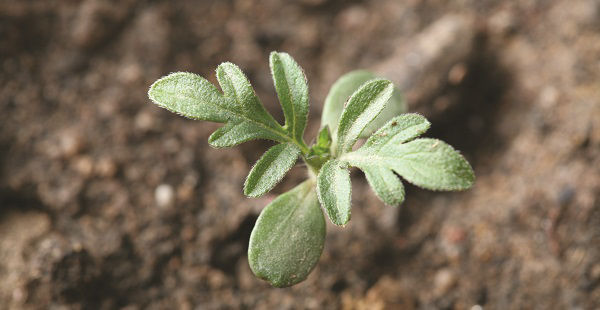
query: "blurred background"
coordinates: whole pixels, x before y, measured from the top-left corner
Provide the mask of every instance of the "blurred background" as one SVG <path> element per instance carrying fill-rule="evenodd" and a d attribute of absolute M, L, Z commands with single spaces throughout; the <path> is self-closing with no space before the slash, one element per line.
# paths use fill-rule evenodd
<path fill-rule="evenodd" d="M 600 0 L 455 1 L 331 0 L 132 1 L 72 0 L 22 1 L 0 0 L 0 300 L 1 308 L 164 309 L 594 309 L 600 308 Z M 269 142 L 248 143 L 232 149 L 210 149 L 206 139 L 219 125 L 187 120 L 152 105 L 145 94 L 152 81 L 173 71 L 197 72 L 215 83 L 214 69 L 222 61 L 236 62 L 246 73 L 263 102 L 276 117 L 283 119 L 269 74 L 268 55 L 273 50 L 289 52 L 305 70 L 311 91 L 311 116 L 306 138 L 310 143 L 319 126 L 319 115 L 328 89 L 340 75 L 354 69 L 370 69 L 390 79 L 404 91 L 410 111 L 422 113 L 434 123 L 427 136 L 443 139 L 461 151 L 473 165 L 478 179 L 472 190 L 458 193 L 429 192 L 407 185 L 407 199 L 399 209 L 385 206 L 373 195 L 360 172 L 353 172 L 353 220 L 343 229 L 329 225 L 326 245 L 319 264 L 306 281 L 292 288 L 275 289 L 251 275 L 246 256 L 249 234 L 261 209 L 275 196 L 304 178 L 303 167 L 297 167 L 271 195 L 254 200 L 242 196 L 242 183 L 253 162 L 270 146 Z"/>

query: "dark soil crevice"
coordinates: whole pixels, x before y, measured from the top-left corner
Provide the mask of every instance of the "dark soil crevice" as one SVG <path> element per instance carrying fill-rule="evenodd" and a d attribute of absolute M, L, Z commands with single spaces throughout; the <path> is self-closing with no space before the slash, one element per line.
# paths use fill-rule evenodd
<path fill-rule="evenodd" d="M 235 276 L 237 261 L 243 256 L 245 256 L 248 250 L 248 244 L 250 235 L 257 219 L 257 215 L 248 215 L 241 222 L 235 231 L 216 242 L 214 247 L 215 249 L 210 261 L 211 265 L 221 270 L 230 276 Z"/>
<path fill-rule="evenodd" d="M 448 84 L 440 93 L 436 99 L 444 97 L 452 101 L 447 109 L 431 118 L 432 127 L 428 135 L 444 140 L 464 154 L 470 161 L 473 166 L 477 166 L 479 157 L 492 152 L 496 152 L 504 148 L 506 137 L 501 137 L 495 130 L 497 117 L 502 108 L 507 90 L 511 88 L 513 79 L 509 69 L 500 63 L 495 47 L 489 44 L 488 34 L 481 32 L 476 37 L 473 51 L 465 65 L 467 72 L 462 82 L 457 85 Z"/>

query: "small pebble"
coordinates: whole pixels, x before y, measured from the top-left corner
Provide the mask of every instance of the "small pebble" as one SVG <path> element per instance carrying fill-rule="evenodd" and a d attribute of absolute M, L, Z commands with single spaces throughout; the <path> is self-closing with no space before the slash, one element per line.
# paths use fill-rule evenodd
<path fill-rule="evenodd" d="M 566 186 L 560 190 L 557 196 L 557 201 L 559 205 L 566 205 L 570 203 L 573 199 L 576 193 L 574 188 L 573 188 L 569 186 Z"/>
<path fill-rule="evenodd" d="M 467 73 L 467 68 L 465 64 L 463 63 L 458 63 L 451 68 L 448 74 L 448 81 L 453 85 L 457 85 L 461 83 L 464 79 Z"/>
<path fill-rule="evenodd" d="M 135 118 L 135 127 L 142 131 L 148 131 L 152 129 L 155 125 L 155 121 L 153 115 L 148 111 L 142 111 L 137 114 Z"/>
<path fill-rule="evenodd" d="M 111 177 L 115 175 L 117 170 L 117 169 L 116 165 L 112 159 L 108 158 L 102 158 L 96 163 L 95 168 L 96 174 L 103 177 Z"/>
<path fill-rule="evenodd" d="M 436 297 L 440 297 L 446 294 L 453 287 L 456 282 L 456 277 L 455 273 L 451 270 L 447 268 L 438 271 L 434 278 L 434 292 Z"/>
<path fill-rule="evenodd" d="M 160 184 L 155 190 L 155 200 L 158 206 L 163 208 L 172 205 L 174 200 L 175 196 L 174 190 L 172 186 L 167 184 Z"/>
<path fill-rule="evenodd" d="M 68 131 L 63 133 L 60 137 L 59 142 L 61 153 L 63 156 L 68 158 L 73 156 L 81 150 L 83 146 L 83 142 L 80 136 L 72 131 Z"/>
<path fill-rule="evenodd" d="M 73 166 L 76 171 L 83 176 L 86 177 L 90 176 L 92 173 L 94 168 L 93 161 L 89 156 L 78 156 L 74 161 Z"/>

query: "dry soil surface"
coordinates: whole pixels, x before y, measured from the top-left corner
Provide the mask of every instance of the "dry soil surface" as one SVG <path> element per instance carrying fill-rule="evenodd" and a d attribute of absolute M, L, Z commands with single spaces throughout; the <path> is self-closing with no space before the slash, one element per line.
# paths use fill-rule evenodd
<path fill-rule="evenodd" d="M 117 309 L 337 309 L 476 309 L 475 305 L 491 309 L 600 309 L 600 0 L 518 1 L 350 1 L 334 0 L 258 1 L 57 1 L 5 1 L 0 1 L 0 304 L 9 309 Z M 473 189 L 460 193 L 436 193 L 408 186 L 406 202 L 399 208 L 386 207 L 373 195 L 360 172 L 353 173 L 353 206 L 351 223 L 343 229 L 329 225 L 325 249 L 318 266 L 306 281 L 292 288 L 275 289 L 251 275 L 246 256 L 249 234 L 261 208 L 278 193 L 285 191 L 304 178 L 303 167 L 296 167 L 272 195 L 259 199 L 244 198 L 241 189 L 249 168 L 270 144 L 266 142 L 248 143 L 233 149 L 209 149 L 206 138 L 218 125 L 187 120 L 153 106 L 146 97 L 147 87 L 156 79 L 172 71 L 194 71 L 215 82 L 214 69 L 221 61 L 232 61 L 244 69 L 267 108 L 282 119 L 269 74 L 268 52 L 278 50 L 291 53 L 306 71 L 311 89 L 311 119 L 307 136 L 311 140 L 319 125 L 318 117 L 328 88 L 339 75 L 354 69 L 375 67 L 398 52 L 396 47 L 411 41 L 430 25 L 450 13 L 470 21 L 473 43 L 467 54 L 450 68 L 433 69 L 443 83 L 432 88 L 425 82 L 408 90 L 422 95 L 408 96 L 410 109 L 424 113 L 434 124 L 428 136 L 442 138 L 463 152 L 473 165 L 478 179 Z"/>

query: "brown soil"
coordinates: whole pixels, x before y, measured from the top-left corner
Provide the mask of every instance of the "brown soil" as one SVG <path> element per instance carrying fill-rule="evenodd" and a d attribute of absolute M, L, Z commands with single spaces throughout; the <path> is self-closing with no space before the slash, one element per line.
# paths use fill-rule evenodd
<path fill-rule="evenodd" d="M 493 309 L 600 309 L 600 2 L 595 0 L 463 1 L 344 1 L 338 0 L 238 1 L 22 1 L 0 1 L 0 294 L 1 308 L 170 309 L 333 309 L 476 309 L 475 305 Z M 266 61 L 271 50 L 289 51 L 305 69 L 311 86 L 312 117 L 307 137 L 314 137 L 326 91 L 339 75 L 352 69 L 376 67 L 435 21 L 450 13 L 473 21 L 474 43 L 469 53 L 450 70 L 441 67 L 433 73 L 445 82 L 435 89 L 417 84 L 408 91 L 428 90 L 410 103 L 413 110 L 421 111 L 434 122 L 429 136 L 441 138 L 460 149 L 474 165 L 478 181 L 472 190 L 461 193 L 436 193 L 408 186 L 407 201 L 399 208 L 386 207 L 376 199 L 359 173 L 353 178 L 353 218 L 345 230 L 330 225 L 322 259 L 308 280 L 292 288 L 275 289 L 252 276 L 245 256 L 250 231 L 260 210 L 274 195 L 259 199 L 243 198 L 241 187 L 249 168 L 270 143 L 249 143 L 233 149 L 209 149 L 206 140 L 217 125 L 183 119 L 150 104 L 145 92 L 152 81 L 171 71 L 197 72 L 215 82 L 214 69 L 221 61 L 232 61 L 244 69 L 265 105 L 281 119 Z M 297 167 L 274 192 L 286 191 L 303 178 L 302 167 Z"/>

